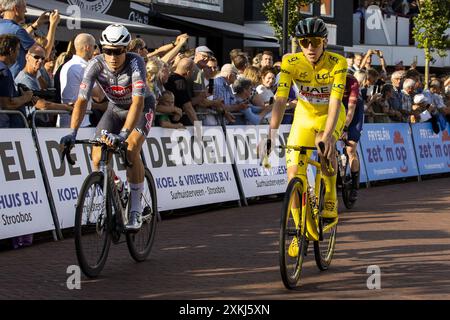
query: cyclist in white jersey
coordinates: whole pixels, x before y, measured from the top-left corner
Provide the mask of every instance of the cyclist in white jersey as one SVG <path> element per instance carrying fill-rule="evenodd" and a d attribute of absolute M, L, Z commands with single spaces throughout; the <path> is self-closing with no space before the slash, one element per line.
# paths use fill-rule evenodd
<path fill-rule="evenodd" d="M 97 126 L 96 136 L 103 139 L 111 146 L 127 141 L 128 145 L 128 158 L 133 164 L 132 168 L 127 168 L 127 177 L 130 188 L 130 219 L 125 228 L 130 231 L 137 231 L 142 226 L 141 216 L 143 208 L 140 201 L 144 185 L 144 167 L 140 155 L 140 151 L 152 124 L 154 113 L 154 100 L 148 95 L 149 91 L 146 84 L 146 72 L 144 59 L 136 54 L 126 52 L 127 46 L 131 40 L 131 36 L 126 28 L 121 25 L 110 25 L 102 32 L 101 43 L 103 53 L 91 60 L 86 68 L 80 88 L 79 95 L 74 107 L 71 122 L 72 133 L 62 138 L 60 143 L 71 146 L 75 143 L 77 132 L 86 111 L 87 103 L 91 97 L 92 89 L 95 83 L 101 87 L 109 101 L 108 108 Z M 94 168 L 98 171 L 101 152 L 100 147 L 94 147 L 92 156 Z"/>

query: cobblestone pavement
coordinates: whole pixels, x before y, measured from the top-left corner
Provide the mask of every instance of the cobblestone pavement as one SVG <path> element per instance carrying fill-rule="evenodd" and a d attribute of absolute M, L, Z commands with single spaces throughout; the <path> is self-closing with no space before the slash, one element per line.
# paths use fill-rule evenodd
<path fill-rule="evenodd" d="M 278 230 L 281 202 L 277 202 L 220 210 L 165 220 L 159 224 L 153 250 L 147 261 L 137 264 L 130 257 L 125 243 L 112 246 L 106 266 L 98 279 L 90 280 L 82 276 L 81 290 L 67 290 L 67 266 L 77 264 L 73 239 L 37 244 L 25 249 L 0 252 L 0 299 L 283 299 L 450 299 L 450 181 L 450 177 L 420 182 L 412 182 L 362 189 L 356 207 L 350 211 L 342 211 L 338 234 L 337 248 L 331 268 L 322 273 L 316 267 L 312 251 L 307 255 L 304 267 L 302 284 L 298 290 L 288 291 L 282 286 L 278 263 Z M 367 290 L 367 267 L 377 265 L 381 270 L 381 290 Z"/>

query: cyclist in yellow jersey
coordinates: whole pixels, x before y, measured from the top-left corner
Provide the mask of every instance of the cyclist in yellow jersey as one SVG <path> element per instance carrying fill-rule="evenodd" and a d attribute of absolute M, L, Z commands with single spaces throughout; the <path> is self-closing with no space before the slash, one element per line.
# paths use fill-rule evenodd
<path fill-rule="evenodd" d="M 328 218 L 337 218 L 336 169 L 335 144 L 341 135 L 346 119 L 345 109 L 342 102 L 346 82 L 347 64 L 346 60 L 343 56 L 326 51 L 328 33 L 324 22 L 319 18 L 307 18 L 300 21 L 296 27 L 296 38 L 300 45 L 302 52 L 287 55 L 283 57 L 280 77 L 270 124 L 271 134 L 271 139 L 268 139 L 267 144 L 263 143 L 263 152 L 270 152 L 271 144 L 275 137 L 284 113 L 291 85 L 295 85 L 298 92 L 298 100 L 290 133 L 287 144 L 302 146 L 318 146 L 319 142 L 323 142 L 325 146 L 324 154 L 318 149 L 323 169 L 326 189 L 323 217 Z M 289 182 L 297 174 L 299 155 L 298 151 L 289 150 L 286 156 Z M 334 173 L 327 169 L 324 159 L 329 159 L 334 169 Z M 299 213 L 295 212 L 294 218 Z"/>

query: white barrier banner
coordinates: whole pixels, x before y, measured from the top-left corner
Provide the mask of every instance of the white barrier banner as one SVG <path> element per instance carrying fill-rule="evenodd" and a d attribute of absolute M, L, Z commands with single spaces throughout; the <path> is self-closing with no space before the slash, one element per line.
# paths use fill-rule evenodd
<path fill-rule="evenodd" d="M 189 127 L 184 130 L 178 130 L 158 128 L 152 128 L 150 135 L 143 147 L 144 155 L 154 177 L 157 191 L 158 206 L 161 211 L 214 203 L 237 200 L 239 196 L 223 131 L 221 127 L 194 127 Z"/>
<path fill-rule="evenodd" d="M 0 159 L 1 163 L 0 170 L 0 239 L 46 231 L 55 229 L 52 216 L 50 209 L 35 147 L 30 129 L 2 129 L 0 136 Z"/>
<path fill-rule="evenodd" d="M 285 150 L 281 150 L 274 148 L 269 158 L 271 168 L 267 169 L 260 165 L 261 161 L 257 156 L 257 149 L 260 141 L 268 135 L 268 125 L 264 126 L 231 126 L 227 128 L 227 137 L 230 144 L 231 152 L 235 161 L 236 162 L 245 197 L 251 197 L 281 193 L 285 192 L 287 185 L 287 172 L 285 158 Z M 274 142 L 276 146 L 282 145 L 286 145 L 291 125 L 281 125 L 278 134 L 278 141 Z"/>
<path fill-rule="evenodd" d="M 62 229 L 74 226 L 75 218 L 75 209 L 80 191 L 83 183 L 86 178 L 92 171 L 92 164 L 91 160 L 92 146 L 77 144 L 71 151 L 72 158 L 76 163 L 72 166 L 65 160 L 62 164 L 60 160 L 61 154 L 59 147 L 59 140 L 65 135 L 70 133 L 71 129 L 38 128 L 37 132 L 38 142 L 41 149 L 43 159 L 58 217 L 60 226 Z M 77 139 L 93 139 L 95 132 L 95 128 L 80 128 L 77 135 Z M 121 177 L 123 182 L 126 178 L 126 169 L 120 162 L 118 167 L 117 155 L 113 159 L 113 167 L 117 176 Z"/>

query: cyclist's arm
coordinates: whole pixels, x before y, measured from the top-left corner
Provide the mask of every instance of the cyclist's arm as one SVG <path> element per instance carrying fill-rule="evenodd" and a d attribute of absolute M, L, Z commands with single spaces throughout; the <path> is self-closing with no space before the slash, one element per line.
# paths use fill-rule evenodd
<path fill-rule="evenodd" d="M 144 102 L 146 91 L 146 72 L 144 60 L 140 58 L 134 58 L 131 63 L 132 63 L 132 102 L 129 109 L 125 123 L 122 130 L 128 130 L 129 133 L 135 128 L 136 124 L 144 109 Z"/>
<path fill-rule="evenodd" d="M 81 97 L 79 97 L 75 103 L 71 118 L 71 125 L 70 127 L 75 130 L 79 130 L 78 129 L 81 124 L 83 119 L 87 108 L 88 100 L 85 99 Z"/>
<path fill-rule="evenodd" d="M 287 100 L 288 100 L 293 75 L 292 75 L 289 61 L 290 55 L 287 55 L 283 57 L 280 75 L 276 94 L 275 96 L 270 125 L 271 132 L 278 129 L 279 127 L 285 112 Z"/>
<path fill-rule="evenodd" d="M 358 96 L 359 94 L 359 85 L 357 81 L 353 81 L 353 82 L 350 88 L 350 93 L 348 103 L 348 107 L 345 125 L 346 126 L 348 127 L 351 123 L 353 119 L 356 108 Z"/>
<path fill-rule="evenodd" d="M 101 70 L 97 60 L 91 60 L 87 66 L 84 73 L 83 79 L 81 83 L 77 101 L 75 103 L 74 108 L 71 119 L 71 128 L 77 131 L 81 124 L 83 119 L 86 112 L 88 102 L 91 98 L 95 80 Z"/>
<path fill-rule="evenodd" d="M 338 61 L 332 72 L 334 79 L 331 92 L 328 111 L 328 115 L 323 134 L 322 141 L 329 142 L 325 144 L 325 149 L 324 156 L 330 160 L 333 150 L 334 146 L 330 143 L 337 124 L 342 104 L 342 98 L 344 94 L 346 81 L 347 69 L 347 65 L 346 60 L 343 58 Z"/>

